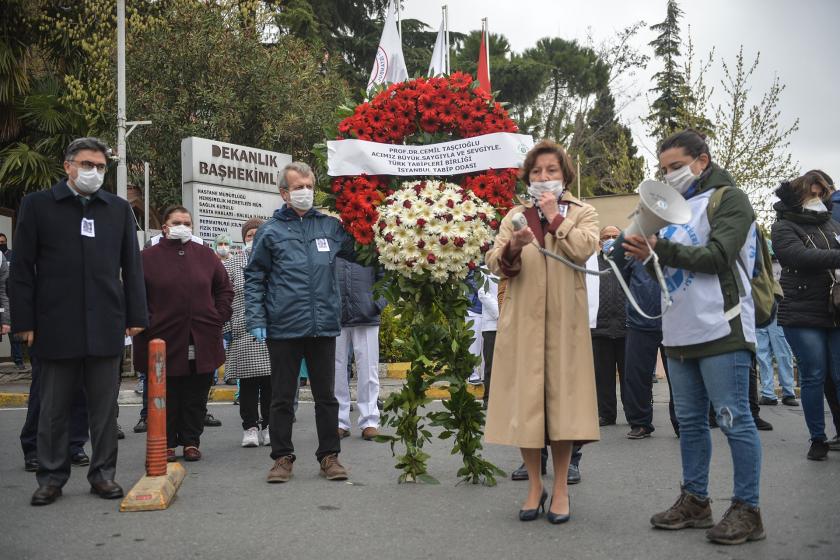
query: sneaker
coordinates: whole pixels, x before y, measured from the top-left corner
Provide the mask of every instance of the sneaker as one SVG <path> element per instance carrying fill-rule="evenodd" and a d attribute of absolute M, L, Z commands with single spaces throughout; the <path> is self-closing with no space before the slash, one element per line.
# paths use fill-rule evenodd
<path fill-rule="evenodd" d="M 774 427 L 770 423 L 764 420 L 757 416 L 755 418 L 755 423 L 758 430 L 765 431 L 772 431 Z"/>
<path fill-rule="evenodd" d="M 766 538 L 759 508 L 750 506 L 742 502 L 733 501 L 731 506 L 724 515 L 720 522 L 707 532 L 706 536 L 710 541 L 720 544 L 735 545 Z"/>
<path fill-rule="evenodd" d="M 119 424 L 117 424 L 117 440 L 121 440 L 125 439 L 125 434 L 123 430 Z"/>
<path fill-rule="evenodd" d="M 778 405 L 778 400 L 775 398 L 768 397 L 762 396 L 759 400 L 759 405 L 766 406 L 774 406 Z"/>
<path fill-rule="evenodd" d="M 653 430 L 646 427 L 639 426 L 632 428 L 630 432 L 626 434 L 626 438 L 637 440 L 642 439 L 649 438 Z"/>
<path fill-rule="evenodd" d="M 834 438 L 827 441 L 828 446 L 830 451 L 840 451 L 840 435 L 836 435 Z"/>
<path fill-rule="evenodd" d="M 289 481 L 292 476 L 293 464 L 295 460 L 295 455 L 286 455 L 275 460 L 274 464 L 268 474 L 266 479 L 268 483 L 284 483 Z"/>
<path fill-rule="evenodd" d="M 269 429 L 270 428 L 266 427 L 264 429 L 260 431 L 260 434 L 263 446 L 270 446 L 271 444 Z"/>
<path fill-rule="evenodd" d="M 467 383 L 471 385 L 478 385 L 482 384 L 482 379 L 481 381 L 480 375 L 474 374 L 473 374 L 468 378 Z"/>
<path fill-rule="evenodd" d="M 141 417 L 136 424 L 133 429 L 134 434 L 135 433 L 146 433 L 147 431 L 147 424 L 146 419 Z"/>
<path fill-rule="evenodd" d="M 368 427 L 363 430 L 362 434 L 362 438 L 367 441 L 372 441 L 375 437 L 379 435 L 378 429 L 375 427 Z"/>
<path fill-rule="evenodd" d="M 821 440 L 813 440 L 807 454 L 807 459 L 815 461 L 822 461 L 827 459 L 829 448 L 828 442 Z"/>
<path fill-rule="evenodd" d="M 201 460 L 202 454 L 197 446 L 185 446 L 183 455 L 185 460 L 189 462 L 193 462 Z"/>
<path fill-rule="evenodd" d="M 710 505 L 711 501 L 707 498 L 700 498 L 682 489 L 680 497 L 668 510 L 653 515 L 650 521 L 653 526 L 660 529 L 675 530 L 687 528 L 711 528 L 714 524 Z"/>
<path fill-rule="evenodd" d="M 256 427 L 252 427 L 244 430 L 241 445 L 243 447 L 257 447 L 260 445 L 259 436 L 259 429 Z"/>
<path fill-rule="evenodd" d="M 346 469 L 339 463 L 337 454 L 331 454 L 324 457 L 320 462 L 320 476 L 324 477 L 328 480 L 347 480 L 348 476 Z"/>
<path fill-rule="evenodd" d="M 220 427 L 222 424 L 222 422 L 214 417 L 212 414 L 207 413 L 204 420 L 204 426 L 211 427 Z"/>
<path fill-rule="evenodd" d="M 798 401 L 795 396 L 784 396 L 782 399 L 782 404 L 788 406 L 792 407 L 796 407 L 800 406 Z"/>

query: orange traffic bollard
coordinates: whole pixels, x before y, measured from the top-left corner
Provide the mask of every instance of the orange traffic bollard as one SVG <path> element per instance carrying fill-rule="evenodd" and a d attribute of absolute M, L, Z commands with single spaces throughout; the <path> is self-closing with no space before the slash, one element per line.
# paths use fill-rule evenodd
<path fill-rule="evenodd" d="M 147 395 L 148 411 L 147 422 L 146 473 L 121 502 L 120 511 L 125 512 L 148 511 L 168 509 L 186 475 L 186 471 L 180 463 L 167 463 L 166 404 L 166 343 L 160 339 L 155 339 L 149 342 L 148 380 Z"/>
<path fill-rule="evenodd" d="M 154 339 L 149 342 L 148 351 L 148 368 L 147 372 L 148 385 L 147 404 L 148 402 L 147 427 L 146 476 L 165 476 L 167 471 L 166 396 L 166 343 L 161 339 Z"/>

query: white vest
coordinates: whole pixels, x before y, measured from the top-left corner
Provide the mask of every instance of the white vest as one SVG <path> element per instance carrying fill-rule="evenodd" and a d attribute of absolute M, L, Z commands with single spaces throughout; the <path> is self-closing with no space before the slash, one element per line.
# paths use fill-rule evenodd
<path fill-rule="evenodd" d="M 667 347 L 687 346 L 721 339 L 732 332 L 728 321 L 739 315 L 744 336 L 748 342 L 756 343 L 754 311 L 750 280 L 745 271 L 754 271 L 757 242 L 756 225 L 753 221 L 745 243 L 740 252 L 734 268 L 738 273 L 744 289 L 739 304 L 730 309 L 725 309 L 722 290 L 718 275 L 694 272 L 664 266 L 663 271 L 673 304 L 662 317 L 663 345 Z M 698 247 L 707 245 L 710 237 L 710 226 L 707 215 L 707 206 L 715 188 L 687 200 L 692 210 L 691 222 L 684 225 L 671 225 L 660 230 L 660 237 L 679 244 Z"/>

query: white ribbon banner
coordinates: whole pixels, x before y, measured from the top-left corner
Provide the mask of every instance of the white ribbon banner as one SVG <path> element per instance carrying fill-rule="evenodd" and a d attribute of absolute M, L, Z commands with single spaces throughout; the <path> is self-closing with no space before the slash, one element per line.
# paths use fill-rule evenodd
<path fill-rule="evenodd" d="M 535 142 L 530 135 L 507 133 L 492 133 L 479 136 L 437 144 L 421 145 L 394 145 L 354 139 L 327 142 L 328 152 L 328 175 L 333 176 L 343 176 L 358 175 L 443 176 L 467 173 L 490 169 L 516 168 L 521 165 L 527 153 Z"/>

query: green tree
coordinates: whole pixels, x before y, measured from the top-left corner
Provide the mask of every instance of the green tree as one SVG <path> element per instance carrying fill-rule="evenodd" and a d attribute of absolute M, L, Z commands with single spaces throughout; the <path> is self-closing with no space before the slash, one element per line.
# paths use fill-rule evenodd
<path fill-rule="evenodd" d="M 130 44 L 127 58 L 129 74 L 129 114 L 154 122 L 131 138 L 130 151 L 133 157 L 151 162 L 153 173 L 153 203 L 159 207 L 181 200 L 181 180 L 180 143 L 184 137 L 199 136 L 289 153 L 300 159 L 309 159 L 310 147 L 322 139 L 323 128 L 332 118 L 335 108 L 346 96 L 346 90 L 333 65 L 324 62 L 319 52 L 295 37 L 281 36 L 273 43 L 264 43 L 262 33 L 253 33 L 250 26 L 240 26 L 232 16 L 237 6 L 176 0 L 166 14 L 166 22 L 138 33 Z"/>
<path fill-rule="evenodd" d="M 757 102 L 751 102 L 751 78 L 759 63 L 760 52 L 750 64 L 745 59 L 742 45 L 732 66 L 723 61 L 724 77 L 720 83 L 725 96 L 722 102 L 714 108 L 714 116 L 716 135 L 711 141 L 710 149 L 717 162 L 731 173 L 737 184 L 747 192 L 761 220 L 766 221 L 770 213 L 771 193 L 779 181 L 795 177 L 800 170 L 789 151 L 790 138 L 799 128 L 799 120 L 795 119 L 791 125 L 782 124 L 779 103 L 785 87 L 777 75 Z"/>

